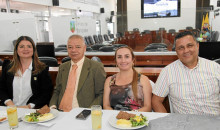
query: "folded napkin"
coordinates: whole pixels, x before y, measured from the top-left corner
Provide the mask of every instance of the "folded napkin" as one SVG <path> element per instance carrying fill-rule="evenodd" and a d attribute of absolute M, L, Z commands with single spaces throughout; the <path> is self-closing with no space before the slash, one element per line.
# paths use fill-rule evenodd
<path fill-rule="evenodd" d="M 2 118 L 6 118 L 5 117 L 7 118 L 7 114 L 6 111 L 0 111 L 0 119 Z M 6 119 L 4 120 L 1 121 L 1 119 L 0 122 L 0 123 L 6 121 L 8 119 Z"/>
<path fill-rule="evenodd" d="M 36 123 L 43 126 L 50 127 L 54 125 L 55 124 L 57 123 L 55 122 L 46 122 L 42 123 Z"/>

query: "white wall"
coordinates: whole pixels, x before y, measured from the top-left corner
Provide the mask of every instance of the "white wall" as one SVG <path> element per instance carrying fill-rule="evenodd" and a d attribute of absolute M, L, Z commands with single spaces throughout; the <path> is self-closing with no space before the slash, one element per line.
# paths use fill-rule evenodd
<path fill-rule="evenodd" d="M 78 34 L 84 36 L 90 35 L 94 35 L 96 32 L 95 27 L 96 24 L 94 19 L 81 17 L 82 18 L 76 19 L 71 19 L 73 18 L 69 16 L 66 16 L 62 17 L 52 17 L 50 20 L 51 27 L 52 29 L 53 41 L 56 47 L 61 44 L 66 44 L 67 42 L 68 37 L 74 34 Z M 74 21 L 75 23 L 75 32 L 72 33 L 70 29 L 70 21 Z"/>
<path fill-rule="evenodd" d="M 100 12 L 100 7 L 98 5 L 86 3 L 77 2 L 68 0 L 59 0 L 59 7 L 62 8 L 77 10 L 80 8 L 81 10 L 93 12 L 98 13 Z M 16 1 L 28 3 L 37 4 L 47 6 L 53 6 L 52 4 L 52 0 L 14 0 L 12 1 Z"/>
<path fill-rule="evenodd" d="M 37 39 L 37 38 L 35 22 L 34 16 L 30 14 L 14 14 L 0 13 L 0 30 L 1 28 L 0 35 L 0 51 L 6 50 L 10 50 L 12 51 L 14 47 L 13 46 L 12 42 L 22 35 L 26 35 L 31 37 L 36 43 Z"/>
<path fill-rule="evenodd" d="M 161 18 L 151 18 L 141 19 L 141 0 L 127 0 L 127 6 L 128 18 L 127 16 L 128 22 L 128 30 L 130 31 L 134 29 L 132 28 L 139 28 L 140 31 L 147 30 L 157 30 L 161 27 L 165 27 L 166 30 L 173 29 L 179 30 L 180 29 L 185 29 L 187 25 L 188 26 L 193 26 L 191 27 L 195 28 L 196 10 L 196 0 L 181 0 L 181 12 L 180 17 Z"/>
<path fill-rule="evenodd" d="M 99 14 L 99 18 L 97 19 L 101 20 L 101 34 L 107 34 L 107 25 L 106 18 L 110 18 L 110 12 L 113 11 L 114 11 L 115 15 L 116 14 L 117 6 L 116 0 L 99 0 L 100 5 L 101 9 L 103 7 L 105 9 L 105 13 L 103 13 Z M 115 17 L 117 16 L 113 16 L 113 21 L 115 24 L 116 25 L 116 19 Z M 116 26 L 115 27 L 114 31 L 115 29 L 116 31 Z"/>
<path fill-rule="evenodd" d="M 22 2 L 35 4 L 45 5 L 52 6 L 52 0 L 11 0 L 14 1 Z"/>
<path fill-rule="evenodd" d="M 220 34 L 220 23 L 219 25 L 220 21 L 220 15 L 218 16 L 214 17 L 214 13 L 213 10 L 210 14 L 210 20 L 208 20 L 212 23 L 210 23 L 212 27 L 212 31 L 218 31 Z M 220 7 L 217 7 L 217 0 L 210 0 L 210 5 L 213 5 L 214 6 L 214 10 L 220 9 Z M 219 42 L 220 40 L 220 36 L 218 40 Z M 220 14 L 220 10 L 219 13 Z"/>
<path fill-rule="evenodd" d="M 7 21 L 5 22 L 1 22 L 0 25 L 1 29 L 8 30 L 10 30 L 6 32 L 0 31 L 0 45 L 3 44 L 0 49 L 0 51 L 5 50 L 13 50 L 12 41 L 15 39 L 21 34 L 31 36 L 34 40 L 35 42 L 39 42 L 48 41 L 44 36 L 45 32 L 44 25 L 43 27 L 43 22 L 41 21 L 42 17 L 35 17 L 34 19 L 34 15 L 31 15 L 31 19 L 29 19 L 30 15 L 20 13 L 19 15 L 15 14 L 8 13 L 4 13 L 0 16 L 0 20 L 4 20 L 8 19 L 12 20 L 17 19 L 26 19 L 23 21 L 28 23 L 24 24 L 18 26 L 20 26 L 24 28 L 25 29 L 17 29 L 11 25 L 7 24 L 6 26 Z M 55 8 L 63 8 L 71 10 L 73 12 L 72 17 L 76 17 L 74 13 L 78 10 L 80 10 L 92 13 L 94 17 L 90 17 L 89 19 L 85 19 L 85 18 L 78 19 L 78 22 L 83 23 L 87 22 L 89 27 L 88 28 L 88 32 L 77 32 L 77 29 L 75 33 L 77 33 L 84 36 L 88 35 L 92 35 L 96 34 L 95 29 L 96 25 L 95 24 L 96 19 L 101 21 L 101 30 L 102 34 L 106 34 L 107 32 L 107 24 L 105 19 L 110 17 L 110 11 L 114 11 L 116 14 L 116 0 L 99 0 L 99 2 L 95 4 L 83 3 L 67 0 L 59 0 L 59 6 Z M 50 31 L 49 34 L 49 41 L 51 41 L 55 42 L 55 46 L 59 45 L 60 44 L 65 44 L 68 37 L 72 34 L 74 34 L 70 32 L 70 25 L 69 20 L 66 19 L 68 18 L 62 18 L 61 16 L 61 19 L 55 18 L 49 18 L 50 23 L 49 24 Z M 42 5 L 42 7 L 48 6 L 52 6 L 52 0 L 12 0 L 12 1 L 28 3 L 40 5 Z M 105 9 L 105 13 L 100 14 L 100 8 L 104 8 Z M 76 25 L 76 29 L 85 28 L 85 26 L 77 27 Z M 39 10 L 39 13 L 43 13 L 42 10 Z M 10 35 L 10 38 L 6 37 Z"/>

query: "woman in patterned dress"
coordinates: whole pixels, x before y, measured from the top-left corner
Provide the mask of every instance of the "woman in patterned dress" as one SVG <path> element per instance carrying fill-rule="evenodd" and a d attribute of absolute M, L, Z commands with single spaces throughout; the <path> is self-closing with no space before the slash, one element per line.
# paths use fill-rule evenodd
<path fill-rule="evenodd" d="M 140 111 L 152 111 L 151 104 L 152 88 L 149 81 L 148 77 L 145 76 L 137 72 L 134 68 L 134 63 L 135 59 L 133 51 L 130 47 L 121 47 L 115 51 L 115 61 L 120 71 L 120 72 L 114 75 L 109 77 L 106 79 L 104 88 L 103 105 L 104 109 L 115 110 Z"/>

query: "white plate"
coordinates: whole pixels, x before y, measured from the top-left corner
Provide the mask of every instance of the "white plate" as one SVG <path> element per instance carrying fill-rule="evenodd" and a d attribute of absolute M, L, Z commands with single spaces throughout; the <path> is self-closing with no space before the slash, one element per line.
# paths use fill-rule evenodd
<path fill-rule="evenodd" d="M 25 117 L 26 115 L 23 116 L 22 119 L 24 122 L 31 123 L 40 123 L 49 121 L 57 117 L 59 113 L 59 111 L 55 109 L 51 109 L 50 112 L 51 113 L 53 114 L 53 117 L 47 120 L 35 122 L 29 122 L 25 120 Z M 27 114 L 28 115 L 31 113 Z"/>
<path fill-rule="evenodd" d="M 0 123 L 6 121 L 7 119 L 7 115 L 6 111 L 0 111 L 0 118 L 2 118 L 6 117 L 6 119 L 2 121 L 0 121 Z"/>
<path fill-rule="evenodd" d="M 116 123 L 118 119 L 115 117 L 119 114 L 115 114 L 111 116 L 108 121 L 110 125 L 118 129 L 127 129 L 125 130 L 132 129 L 137 129 L 147 126 L 145 125 L 133 127 L 123 127 L 116 124 Z M 149 120 L 147 120 L 148 125 L 149 124 Z M 143 116 L 144 116 L 144 115 L 143 114 Z"/>

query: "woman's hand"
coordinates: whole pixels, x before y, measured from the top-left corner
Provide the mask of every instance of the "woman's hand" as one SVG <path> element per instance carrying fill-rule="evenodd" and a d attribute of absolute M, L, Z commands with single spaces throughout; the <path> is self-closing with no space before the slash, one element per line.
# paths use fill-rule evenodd
<path fill-rule="evenodd" d="M 24 106 L 18 106 L 18 108 L 25 108 L 30 109 L 32 107 L 30 105 L 26 105 Z"/>
<path fill-rule="evenodd" d="M 8 106 L 15 105 L 12 100 L 8 100 L 10 101 L 7 101 L 5 105 Z"/>

